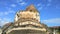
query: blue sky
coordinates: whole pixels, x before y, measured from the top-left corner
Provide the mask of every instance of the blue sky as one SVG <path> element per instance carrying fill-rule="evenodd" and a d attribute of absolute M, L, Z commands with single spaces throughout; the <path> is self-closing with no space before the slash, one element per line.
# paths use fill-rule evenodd
<path fill-rule="evenodd" d="M 40 18 L 41 22 L 49 26 L 60 26 L 60 0 L 0 0 L 0 26 L 1 26 L 9 22 L 14 22 L 14 18 L 17 11 L 21 10 L 25 10 L 27 6 L 30 6 L 28 5 L 33 4 L 40 13 Z"/>

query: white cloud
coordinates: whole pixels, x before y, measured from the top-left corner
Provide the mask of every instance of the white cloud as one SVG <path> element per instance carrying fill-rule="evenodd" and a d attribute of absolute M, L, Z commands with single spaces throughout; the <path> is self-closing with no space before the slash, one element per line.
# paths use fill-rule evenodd
<path fill-rule="evenodd" d="M 16 4 L 11 4 L 11 7 L 16 7 Z"/>
<path fill-rule="evenodd" d="M 8 10 L 3 12 L 3 11 L 0 12 L 0 26 L 4 25 L 5 24 L 9 22 L 14 20 L 8 16 L 8 17 L 4 17 L 4 16 L 7 16 L 7 15 L 14 14 L 15 12 L 14 10 L 11 9 L 8 9 Z M 1 17 L 2 17 L 2 18 Z M 4 17 L 4 18 L 3 17 Z"/>
<path fill-rule="evenodd" d="M 55 6 L 56 9 L 60 9 L 60 6 L 58 5 Z"/>
<path fill-rule="evenodd" d="M 13 10 L 8 10 L 8 13 L 10 13 L 14 14 L 16 12 Z"/>
<path fill-rule="evenodd" d="M 17 0 L 17 2 L 22 2 L 24 0 Z"/>
<path fill-rule="evenodd" d="M 0 20 L 1 22 L 1 17 Z"/>
<path fill-rule="evenodd" d="M 42 5 L 40 4 L 40 3 L 36 5 L 38 6 Z"/>
<path fill-rule="evenodd" d="M 4 15 L 3 14 L 3 12 L 0 12 L 0 16 Z"/>
<path fill-rule="evenodd" d="M 52 0 L 48 0 L 48 2 L 52 2 Z"/>
<path fill-rule="evenodd" d="M 55 18 L 53 19 L 41 20 L 42 23 L 44 23 L 49 26 L 60 26 L 60 18 Z"/>
<path fill-rule="evenodd" d="M 12 10 L 8 10 L 4 12 L 2 12 L 4 11 L 0 12 L 0 16 L 12 14 L 16 13 Z"/>
<path fill-rule="evenodd" d="M 20 5 L 25 5 L 26 3 L 25 2 L 21 2 Z"/>
<path fill-rule="evenodd" d="M 40 10 L 43 8 L 43 7 L 42 6 L 37 9 Z"/>
<path fill-rule="evenodd" d="M 42 10 L 45 6 L 44 4 L 40 3 L 37 4 L 38 10 Z"/>
<path fill-rule="evenodd" d="M 60 18 L 54 18 L 54 19 L 42 20 L 43 23 L 60 23 Z"/>
<path fill-rule="evenodd" d="M 49 3 L 45 6 L 50 6 L 52 4 Z"/>
<path fill-rule="evenodd" d="M 8 12 L 3 12 L 4 15 L 8 15 L 10 13 Z"/>
<path fill-rule="evenodd" d="M 22 0 L 17 0 L 17 4 L 22 5 L 22 6 L 25 5 L 27 5 L 25 4 L 27 3 Z"/>
<path fill-rule="evenodd" d="M 2 26 L 7 23 L 11 22 L 12 19 L 8 17 L 6 17 L 2 19 L 0 17 L 0 26 Z"/>

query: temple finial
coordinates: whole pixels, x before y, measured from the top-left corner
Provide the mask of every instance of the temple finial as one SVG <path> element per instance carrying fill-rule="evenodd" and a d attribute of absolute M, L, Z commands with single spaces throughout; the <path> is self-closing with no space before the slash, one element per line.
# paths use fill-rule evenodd
<path fill-rule="evenodd" d="M 32 4 L 26 8 L 26 11 L 32 11 L 37 12 L 37 11 L 33 4 Z"/>

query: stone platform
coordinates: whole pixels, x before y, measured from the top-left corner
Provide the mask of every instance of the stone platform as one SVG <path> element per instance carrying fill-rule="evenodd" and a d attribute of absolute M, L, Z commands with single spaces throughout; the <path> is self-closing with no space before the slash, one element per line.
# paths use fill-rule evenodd
<path fill-rule="evenodd" d="M 46 32 L 34 30 L 14 30 L 9 33 L 7 34 L 46 34 Z"/>
<path fill-rule="evenodd" d="M 15 30 L 15 28 L 7 32 L 7 34 L 46 34 L 46 32 L 43 28 L 43 30 L 38 28 L 16 28 Z"/>

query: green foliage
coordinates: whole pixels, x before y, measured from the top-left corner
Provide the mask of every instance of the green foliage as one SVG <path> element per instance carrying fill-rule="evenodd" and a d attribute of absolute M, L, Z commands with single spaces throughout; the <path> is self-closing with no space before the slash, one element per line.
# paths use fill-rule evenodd
<path fill-rule="evenodd" d="M 58 33 L 60 34 L 60 26 L 58 29 Z"/>

